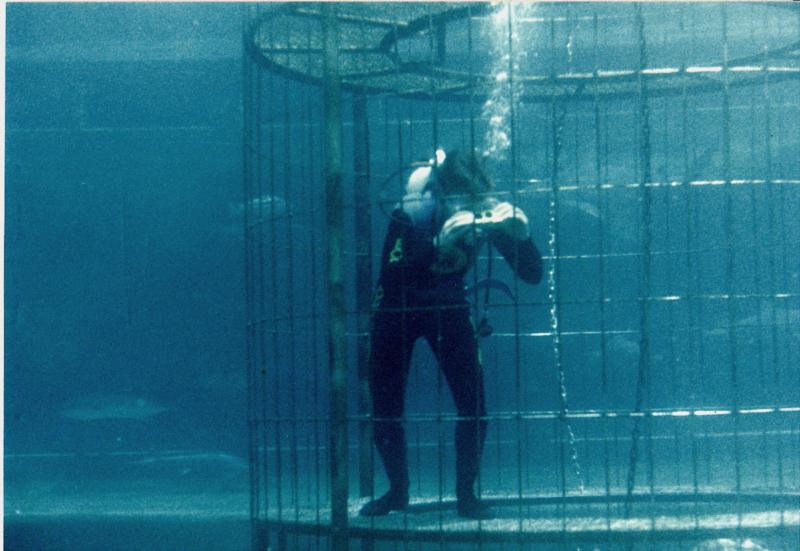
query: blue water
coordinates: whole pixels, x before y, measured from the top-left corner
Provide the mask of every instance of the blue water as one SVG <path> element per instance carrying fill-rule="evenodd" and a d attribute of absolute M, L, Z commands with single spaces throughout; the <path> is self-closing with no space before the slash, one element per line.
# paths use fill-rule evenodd
<path fill-rule="evenodd" d="M 6 549 L 249 549 L 252 463 L 261 466 L 260 506 L 287 518 L 326 512 L 329 504 L 325 315 L 325 245 L 321 93 L 318 87 L 262 72 L 261 143 L 254 144 L 260 177 L 244 182 L 243 119 L 256 111 L 243 101 L 242 5 L 143 4 L 10 4 L 6 8 L 4 517 Z M 638 380 L 644 381 L 641 409 L 661 413 L 641 421 L 635 490 L 647 493 L 764 492 L 790 496 L 800 491 L 800 362 L 797 355 L 800 317 L 800 154 L 797 55 L 774 53 L 767 63 L 778 68 L 728 92 L 675 93 L 648 98 L 650 169 L 645 178 L 637 98 L 603 98 L 561 103 L 535 101 L 522 81 L 508 98 L 508 73 L 579 73 L 634 69 L 639 45 L 630 5 L 555 4 L 519 7 L 510 26 L 503 11 L 476 18 L 469 51 L 466 24 L 455 23 L 446 39 L 445 70 L 472 70 L 494 78 L 487 97 L 472 102 L 375 96 L 368 99 L 371 249 L 375 276 L 387 218 L 378 201 L 399 199 L 400 183 L 387 177 L 411 161 L 430 158 L 434 145 L 476 147 L 493 155 L 490 166 L 500 193 L 516 199 L 531 219 L 531 234 L 545 255 L 549 279 L 535 288 L 514 281 L 503 260 L 493 259 L 493 274 L 512 285 L 518 304 L 495 292 L 490 313 L 494 336 L 482 341 L 490 419 L 481 486 L 487 496 L 627 494 Z M 756 71 L 767 55 L 800 40 L 800 8 L 744 4 L 723 11 L 720 5 L 645 5 L 649 67 L 709 66 L 725 58 L 720 29 L 728 17 L 728 55 Z M 452 402 L 428 350 L 418 347 L 406 395 L 413 493 L 418 499 L 453 499 Z M 353 95 L 343 95 L 350 414 L 359 416 L 353 223 L 366 213 L 353 207 Z M 796 505 L 774 533 L 758 533 L 749 549 L 796 549 L 799 519 Z M 248 366 L 259 380 L 255 414 L 262 422 L 255 446 L 249 441 Z M 358 488 L 358 419 L 351 422 L 350 494 L 356 507 Z M 663 542 L 662 549 L 728 549 L 726 541 L 689 539 Z M 425 60 L 428 37 L 400 43 L 401 58 Z M 327 548 L 327 538 L 289 538 L 289 548 Z M 601 538 L 595 548 L 571 541 L 558 548 L 615 549 L 625 544 Z M 528 509 L 526 515 L 565 519 L 574 513 Z M 247 321 L 264 319 L 266 332 L 248 335 Z M 423 525 L 431 519 L 410 514 L 395 523 Z M 471 279 L 483 277 L 489 267 L 485 253 Z M 601 520 L 612 512 L 588 509 L 575 512 Z M 244 239 L 245 218 L 264 217 Z M 612 20 L 594 32 L 594 13 Z M 386 485 L 377 464 L 375 492 Z M 650 297 L 643 319 L 639 296 Z M 669 516 L 669 507 L 642 513 Z M 557 419 L 563 408 L 581 415 Z M 463 542 L 444 549 L 477 548 Z"/>

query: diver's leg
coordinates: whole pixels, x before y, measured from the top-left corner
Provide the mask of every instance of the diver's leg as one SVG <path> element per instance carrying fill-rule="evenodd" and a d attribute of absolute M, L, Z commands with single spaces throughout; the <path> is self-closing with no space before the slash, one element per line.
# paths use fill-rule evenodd
<path fill-rule="evenodd" d="M 367 503 L 360 511 L 361 516 L 382 516 L 393 510 L 401 510 L 406 508 L 409 498 L 408 494 L 409 482 L 405 433 L 400 418 L 403 414 L 405 390 L 414 338 L 410 332 L 404 314 L 378 312 L 373 319 L 370 356 L 370 388 L 372 393 L 374 422 L 373 427 L 375 443 L 390 483 L 389 491 L 381 497 Z"/>
<path fill-rule="evenodd" d="M 434 335 L 426 335 L 434 350 L 452 393 L 460 419 L 456 423 L 455 434 L 456 456 L 456 491 L 459 515 L 470 518 L 491 518 L 491 511 L 479 501 L 475 494 L 474 485 L 479 473 L 481 456 L 487 427 L 484 392 L 483 376 L 475 333 L 467 308 L 442 310 Z"/>

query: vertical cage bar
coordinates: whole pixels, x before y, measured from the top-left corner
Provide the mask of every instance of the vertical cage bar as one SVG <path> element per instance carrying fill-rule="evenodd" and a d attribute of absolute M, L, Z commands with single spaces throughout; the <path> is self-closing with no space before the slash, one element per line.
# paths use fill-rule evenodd
<path fill-rule="evenodd" d="M 255 129 L 256 141 L 256 188 L 245 205 L 245 209 L 251 217 L 247 230 L 255 241 L 254 260 L 258 268 L 257 289 L 258 316 L 257 321 L 259 368 L 257 373 L 260 389 L 259 393 L 262 437 L 261 441 L 264 457 L 262 468 L 264 483 L 264 502 L 265 516 L 269 516 L 271 503 L 276 503 L 279 521 L 282 515 L 282 503 L 281 448 L 279 439 L 274 452 L 274 483 L 270 483 L 269 443 L 270 429 L 267 412 L 269 402 L 270 374 L 275 378 L 276 394 L 280 374 L 277 370 L 270 372 L 268 361 L 268 349 L 273 368 L 277 363 L 276 359 L 277 311 L 275 304 L 270 302 L 272 311 L 269 327 L 267 323 L 267 283 L 264 222 L 264 205 L 260 198 L 263 194 L 266 179 L 273 195 L 275 182 L 274 145 L 275 141 L 273 100 L 275 80 L 271 75 L 267 83 L 267 103 L 270 107 L 268 144 L 269 152 L 266 173 L 264 163 L 265 153 L 261 151 L 264 140 L 264 71 L 259 68 L 257 72 Z M 269 287 L 271 295 L 275 296 L 277 266 L 273 261 L 269 266 Z M 271 258 L 275 258 L 276 236 L 274 215 L 269 226 Z M 280 433 L 277 419 L 273 425 L 276 436 Z M 271 336 L 271 349 L 267 344 L 268 336 Z M 276 399 L 275 418 L 279 418 Z M 270 32 L 270 42 L 275 39 Z"/>
<path fill-rule="evenodd" d="M 287 303 L 286 314 L 287 334 L 284 341 L 284 353 L 288 355 L 287 362 L 289 372 L 286 383 L 286 393 L 288 397 L 285 420 L 288 431 L 289 463 L 289 490 L 295 513 L 295 520 L 299 519 L 299 477 L 297 432 L 299 425 L 297 420 L 296 393 L 297 370 L 296 361 L 296 341 L 297 337 L 296 324 L 296 303 L 294 290 L 295 272 L 294 268 L 295 244 L 293 228 L 295 215 L 293 206 L 287 204 L 287 211 L 281 215 L 287 220 L 283 227 L 285 232 L 286 250 L 282 257 L 286 259 L 286 280 L 285 290 Z M 284 86 L 282 99 L 283 107 L 283 152 L 283 196 L 288 198 L 299 191 L 292 189 L 293 176 L 292 171 L 293 143 L 294 119 L 291 115 L 289 92 L 289 86 Z M 270 219 L 274 219 L 279 213 L 275 211 L 275 200 L 270 200 Z M 277 197 L 273 192 L 277 184 L 272 183 L 269 198 Z"/>
<path fill-rule="evenodd" d="M 547 275 L 549 318 L 552 341 L 553 363 L 558 375 L 556 392 L 561 392 L 561 375 L 563 367 L 561 361 L 561 330 L 559 322 L 559 311 L 560 299 L 559 295 L 560 243 L 558 232 L 559 192 L 559 158 L 561 150 L 561 126 L 565 108 L 554 93 L 550 101 L 550 153 L 552 157 L 550 161 L 550 184 L 548 208 L 548 253 L 550 264 Z M 564 440 L 559 421 L 553 420 L 554 440 L 558 450 L 557 486 L 562 498 L 559 508 L 562 535 L 566 533 L 566 474 Z M 549 24 L 551 49 L 555 52 L 555 17 L 551 16 Z M 550 67 L 551 77 L 555 76 L 554 57 Z M 562 422 L 564 421 L 563 402 L 560 401 Z"/>
<path fill-rule="evenodd" d="M 367 95 L 362 91 L 356 91 L 353 96 L 353 150 L 355 223 L 355 252 L 357 332 L 358 415 L 369 414 L 371 402 L 369 387 L 369 322 L 372 280 L 372 252 L 371 231 L 372 225 L 370 205 L 370 158 Z M 359 424 L 359 497 L 368 497 L 373 493 L 374 476 L 372 458 L 372 429 L 370 421 L 362 420 Z"/>
<path fill-rule="evenodd" d="M 775 189 L 772 140 L 774 131 L 772 85 L 768 68 L 770 56 L 769 47 L 765 44 L 763 50 L 763 81 L 762 85 L 765 116 L 764 124 L 765 138 L 765 177 L 768 226 L 770 238 L 767 267 L 769 285 L 770 319 L 770 331 L 773 367 L 773 385 L 779 391 L 784 386 L 781 374 L 779 347 L 776 295 L 778 287 L 778 278 L 776 257 L 777 245 L 774 238 L 776 234 L 775 195 Z M 785 492 L 785 471 L 783 447 L 779 435 L 778 446 L 776 446 L 778 487 L 781 497 Z M 781 392 L 778 397 L 778 404 L 783 404 L 784 398 Z M 785 513 L 781 510 L 781 523 L 783 526 Z"/>
<path fill-rule="evenodd" d="M 274 299 L 277 295 L 278 283 L 278 263 L 274 260 L 279 258 L 276 219 L 274 215 L 274 203 L 270 200 L 270 207 L 273 215 L 269 217 L 268 227 L 270 239 L 269 248 L 269 291 L 271 312 L 269 330 L 271 347 L 270 354 L 273 369 L 271 379 L 267 379 L 270 373 L 267 367 L 266 334 L 267 321 L 266 306 L 267 299 L 266 276 L 262 276 L 259 280 L 261 301 L 260 326 L 264 342 L 262 349 L 261 373 L 263 382 L 262 401 L 262 413 L 264 421 L 263 448 L 267 453 L 270 424 L 267 420 L 267 410 L 270 400 L 268 393 L 272 392 L 271 398 L 273 417 L 271 425 L 274 442 L 274 483 L 275 495 L 271 496 L 268 465 L 265 460 L 264 478 L 267 484 L 266 491 L 267 495 L 274 498 L 277 519 L 279 523 L 283 520 L 283 461 L 281 399 L 282 391 L 282 374 L 278 368 L 280 350 L 278 337 L 279 323 L 278 306 Z M 266 103 L 269 107 L 268 149 L 267 163 L 269 194 L 274 197 L 276 178 L 276 119 L 277 115 L 276 100 L 275 79 L 272 75 L 267 84 Z M 265 155 L 259 151 L 259 161 L 258 165 L 259 183 L 254 202 L 257 206 L 259 223 L 252 226 L 252 231 L 259 231 L 258 248 L 258 265 L 263 271 L 266 264 L 264 237 L 264 202 L 259 199 L 264 191 L 261 181 L 264 177 L 264 168 L 261 161 Z M 258 144 L 262 144 L 263 122 L 259 116 L 258 131 Z M 263 105 L 262 91 L 263 83 L 259 87 L 259 106 Z M 271 30 L 269 38 L 271 45 L 275 43 L 276 38 Z"/>
<path fill-rule="evenodd" d="M 741 457 L 739 435 L 740 414 L 738 348 L 736 328 L 736 316 L 734 292 L 735 248 L 733 241 L 733 211 L 734 207 L 730 163 L 731 148 L 730 137 L 730 111 L 728 32 L 728 6 L 722 3 L 721 8 L 723 57 L 722 64 L 722 145 L 723 175 L 725 199 L 724 217 L 727 257 L 725 283 L 727 296 L 726 307 L 728 330 L 728 341 L 732 398 L 732 408 L 734 428 L 733 441 L 735 485 L 735 510 L 737 518 L 737 540 L 741 535 L 742 520 L 741 491 Z"/>
<path fill-rule="evenodd" d="M 592 97 L 594 123 L 595 159 L 594 165 L 596 182 L 595 187 L 598 209 L 601 214 L 598 236 L 598 253 L 599 270 L 598 274 L 599 294 L 599 324 L 601 375 L 601 399 L 600 409 L 605 410 L 609 408 L 608 389 L 608 353 L 606 344 L 606 268 L 605 221 L 607 217 L 607 193 L 602 188 L 603 179 L 602 168 L 602 128 L 600 110 L 600 99 L 598 93 L 598 86 L 594 86 Z M 601 420 L 603 439 L 603 455 L 604 489 L 606 497 L 610 498 L 611 492 L 608 437 L 608 418 L 604 416 Z M 596 10 L 592 16 L 593 29 L 592 36 L 594 65 L 593 70 L 593 79 L 598 80 L 600 67 L 598 16 Z M 611 532 L 611 500 L 607 500 L 605 510 L 605 527 L 607 532 Z M 605 124 L 607 130 L 608 122 L 606 117 Z M 607 167 L 607 155 L 605 158 Z"/>
<path fill-rule="evenodd" d="M 438 364 L 436 372 L 437 400 L 437 417 L 435 421 L 438 435 L 437 461 L 438 479 L 438 499 L 440 503 L 443 501 L 446 469 L 444 459 L 445 441 L 442 418 L 443 394 L 443 378 L 441 372 L 441 363 L 438 363 L 441 357 L 442 341 L 442 326 L 441 315 L 437 315 L 436 342 L 430 343 Z M 431 102 L 431 135 L 430 148 L 425 150 L 434 154 L 430 155 L 437 169 L 439 160 L 436 152 L 439 145 L 439 130 L 438 107 L 435 76 L 430 75 L 427 81 L 427 93 Z M 431 68 L 437 66 L 437 46 L 436 42 L 437 34 L 434 27 L 431 4 L 426 6 L 427 38 L 427 62 Z M 437 519 L 440 538 L 443 531 L 443 516 L 440 512 Z M 404 514 L 404 528 L 407 529 L 409 521 L 408 516 Z M 411 143 L 412 151 L 414 151 L 414 141 L 412 136 Z M 409 115 L 409 121 L 414 119 Z M 420 478 L 420 472 L 416 476 Z M 413 126 L 409 125 L 410 131 Z"/>
<path fill-rule="evenodd" d="M 322 422 L 318 404 L 321 404 L 321 391 L 319 367 L 319 301 L 317 296 L 318 286 L 318 249 L 314 226 L 309 223 L 309 230 L 312 234 L 310 240 L 310 275 L 312 284 L 310 290 L 310 326 L 311 352 L 308 363 L 312 372 L 311 393 L 314 407 L 311 411 L 311 428 L 308 440 L 314 442 L 309 451 L 308 465 L 313 467 L 313 501 L 309 491 L 309 499 L 315 508 L 314 517 L 315 524 L 319 525 L 321 521 L 321 511 L 323 507 L 321 443 L 320 427 Z M 319 112 L 313 109 L 316 89 L 306 88 L 304 96 L 304 116 L 306 131 L 304 144 L 305 158 L 302 164 L 304 169 L 303 180 L 308 183 L 305 190 L 307 194 L 305 199 L 309 207 L 307 221 L 317 220 L 319 205 L 314 200 L 318 195 L 312 192 L 317 183 L 317 169 L 314 138 L 316 126 L 311 122 L 319 119 Z M 313 63 L 313 56 L 311 52 L 312 33 L 308 33 L 307 42 L 309 53 L 306 59 L 307 71 Z M 318 536 L 315 541 L 317 549 L 321 548 Z M 307 481 L 310 486 L 312 479 L 308 476 Z"/>
<path fill-rule="evenodd" d="M 755 268 L 752 272 L 752 287 L 757 294 L 755 301 L 758 320 L 754 329 L 757 331 L 758 385 L 762 389 L 766 388 L 767 382 L 765 367 L 764 323 L 761 315 L 764 305 L 764 298 L 757 292 L 763 271 Z M 754 167 L 758 166 L 757 145 L 757 138 L 759 134 L 757 120 L 757 107 L 756 94 L 757 86 L 755 82 L 749 96 L 750 125 L 749 162 L 752 170 L 747 176 L 751 178 L 756 178 Z M 750 187 L 750 225 L 755 235 L 759 235 L 759 218 L 758 214 L 759 198 L 763 193 L 762 187 L 754 183 Z M 750 6 L 750 12 L 749 39 L 755 44 L 758 24 L 754 8 L 754 6 Z M 768 483 L 767 467 L 768 461 L 768 453 L 767 426 L 765 423 L 763 434 L 764 468 L 764 485 Z M 763 249 L 753 246 L 753 253 L 754 265 L 759 267 L 763 265 L 762 259 Z"/>
<path fill-rule="evenodd" d="M 330 384 L 330 444 L 331 502 L 331 546 L 334 551 L 346 551 L 348 547 L 347 526 L 348 475 L 347 378 L 345 351 L 345 311 L 343 268 L 343 191 L 341 85 L 339 72 L 338 25 L 336 18 L 336 5 L 328 3 L 320 3 L 322 13 L 324 58 L 323 69 L 323 92 L 325 148 L 325 182 L 327 245 L 328 341 Z"/>
<path fill-rule="evenodd" d="M 517 495 L 519 500 L 517 530 L 522 532 L 522 512 L 523 472 L 524 454 L 522 433 L 524 429 L 524 422 L 520 414 L 524 409 L 522 405 L 522 378 L 520 320 L 519 304 L 517 298 L 519 294 L 519 277 L 513 277 L 514 297 L 512 308 L 514 335 L 513 347 L 515 393 L 514 391 L 514 408 L 517 412 L 513 424 L 516 446 L 515 455 L 517 484 L 518 488 Z M 509 119 L 511 198 L 515 209 L 519 205 L 518 184 L 518 168 L 517 159 L 519 153 L 517 135 L 517 99 L 515 95 L 515 62 L 517 54 L 514 48 L 515 15 L 514 11 L 518 5 L 512 2 L 506 2 L 505 7 L 507 14 L 506 30 L 507 34 L 506 41 L 508 63 L 506 69 L 508 77 L 507 84 Z M 519 243 L 515 242 L 515 249 L 514 253 L 518 258 L 519 252 Z"/>
<path fill-rule="evenodd" d="M 262 511 L 262 498 L 261 455 L 259 451 L 259 440 L 262 426 L 258 408 L 258 382 L 256 353 L 257 345 L 257 327 L 255 283 L 256 274 L 253 267 L 257 265 L 252 258 L 253 250 L 252 235 L 249 228 L 250 223 L 249 211 L 246 207 L 252 193 L 253 179 L 258 176 L 255 170 L 258 154 L 258 143 L 255 130 L 258 123 L 258 112 L 255 88 L 258 82 L 255 73 L 261 70 L 258 66 L 254 67 L 246 55 L 243 58 L 242 106 L 243 124 L 243 142 L 242 146 L 243 166 L 242 198 L 245 206 L 242 231 L 245 238 L 244 270 L 245 288 L 246 340 L 245 354 L 247 391 L 248 438 L 249 479 L 250 483 L 250 534 L 251 548 L 255 550 L 267 549 L 268 541 L 268 528 L 266 511 Z M 250 26 L 257 11 L 252 5 L 243 5 L 242 10 L 242 27 L 243 39 L 247 40 Z"/>
<path fill-rule="evenodd" d="M 642 214 L 641 219 L 641 277 L 639 298 L 639 349 L 635 403 L 634 410 L 637 414 L 633 420 L 627 482 L 627 498 L 625 506 L 625 517 L 629 517 L 632 512 L 631 499 L 635 490 L 637 465 L 639 460 L 639 440 L 641 432 L 641 424 L 644 423 L 649 447 L 651 444 L 650 419 L 641 415 L 650 404 L 650 364 L 649 327 L 651 280 L 651 196 L 650 184 L 651 178 L 651 155 L 649 110 L 647 88 L 643 75 L 643 71 L 647 65 L 646 38 L 641 4 L 636 3 L 634 7 L 639 50 L 639 59 L 637 75 L 637 113 L 638 123 L 637 136 L 638 146 L 637 164 L 640 170 L 638 184 L 640 189 Z"/>

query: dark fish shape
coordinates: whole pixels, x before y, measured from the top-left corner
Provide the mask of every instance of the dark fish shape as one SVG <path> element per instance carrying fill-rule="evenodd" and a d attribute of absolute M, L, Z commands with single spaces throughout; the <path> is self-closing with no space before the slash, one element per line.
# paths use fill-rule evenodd
<path fill-rule="evenodd" d="M 179 476 L 183 477 L 196 476 L 219 476 L 225 478 L 231 478 L 239 476 L 248 471 L 249 465 L 245 460 L 237 456 L 225 453 L 177 453 L 145 457 L 128 463 L 130 467 L 141 470 L 152 475 Z"/>
<path fill-rule="evenodd" d="M 115 419 L 143 420 L 165 412 L 168 408 L 142 397 L 110 394 L 83 398 L 76 401 L 60 412 L 64 417 L 80 421 L 91 421 Z"/>

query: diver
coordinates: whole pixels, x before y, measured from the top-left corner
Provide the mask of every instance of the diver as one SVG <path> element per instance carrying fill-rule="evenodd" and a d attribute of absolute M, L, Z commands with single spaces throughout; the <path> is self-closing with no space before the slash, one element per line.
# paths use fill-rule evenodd
<path fill-rule="evenodd" d="M 404 410 L 405 391 L 412 349 L 416 340 L 422 336 L 428 342 L 446 379 L 456 405 L 458 417 L 455 430 L 457 511 L 459 516 L 472 519 L 492 519 L 491 509 L 477 498 L 474 488 L 487 427 L 483 380 L 476 330 L 471 319 L 464 278 L 481 245 L 487 241 L 497 248 L 520 279 L 531 284 L 539 283 L 542 276 L 542 258 L 529 234 L 528 219 L 522 210 L 508 202 L 498 201 L 492 194 L 494 185 L 484 170 L 476 153 L 437 150 L 435 159 L 413 171 L 407 182 L 405 196 L 393 211 L 382 253 L 380 274 L 372 309 L 370 344 L 370 386 L 373 404 L 374 440 L 390 484 L 388 492 L 364 505 L 359 514 L 363 516 L 380 516 L 405 509 L 409 502 L 409 480 L 405 433 L 400 419 Z"/>

